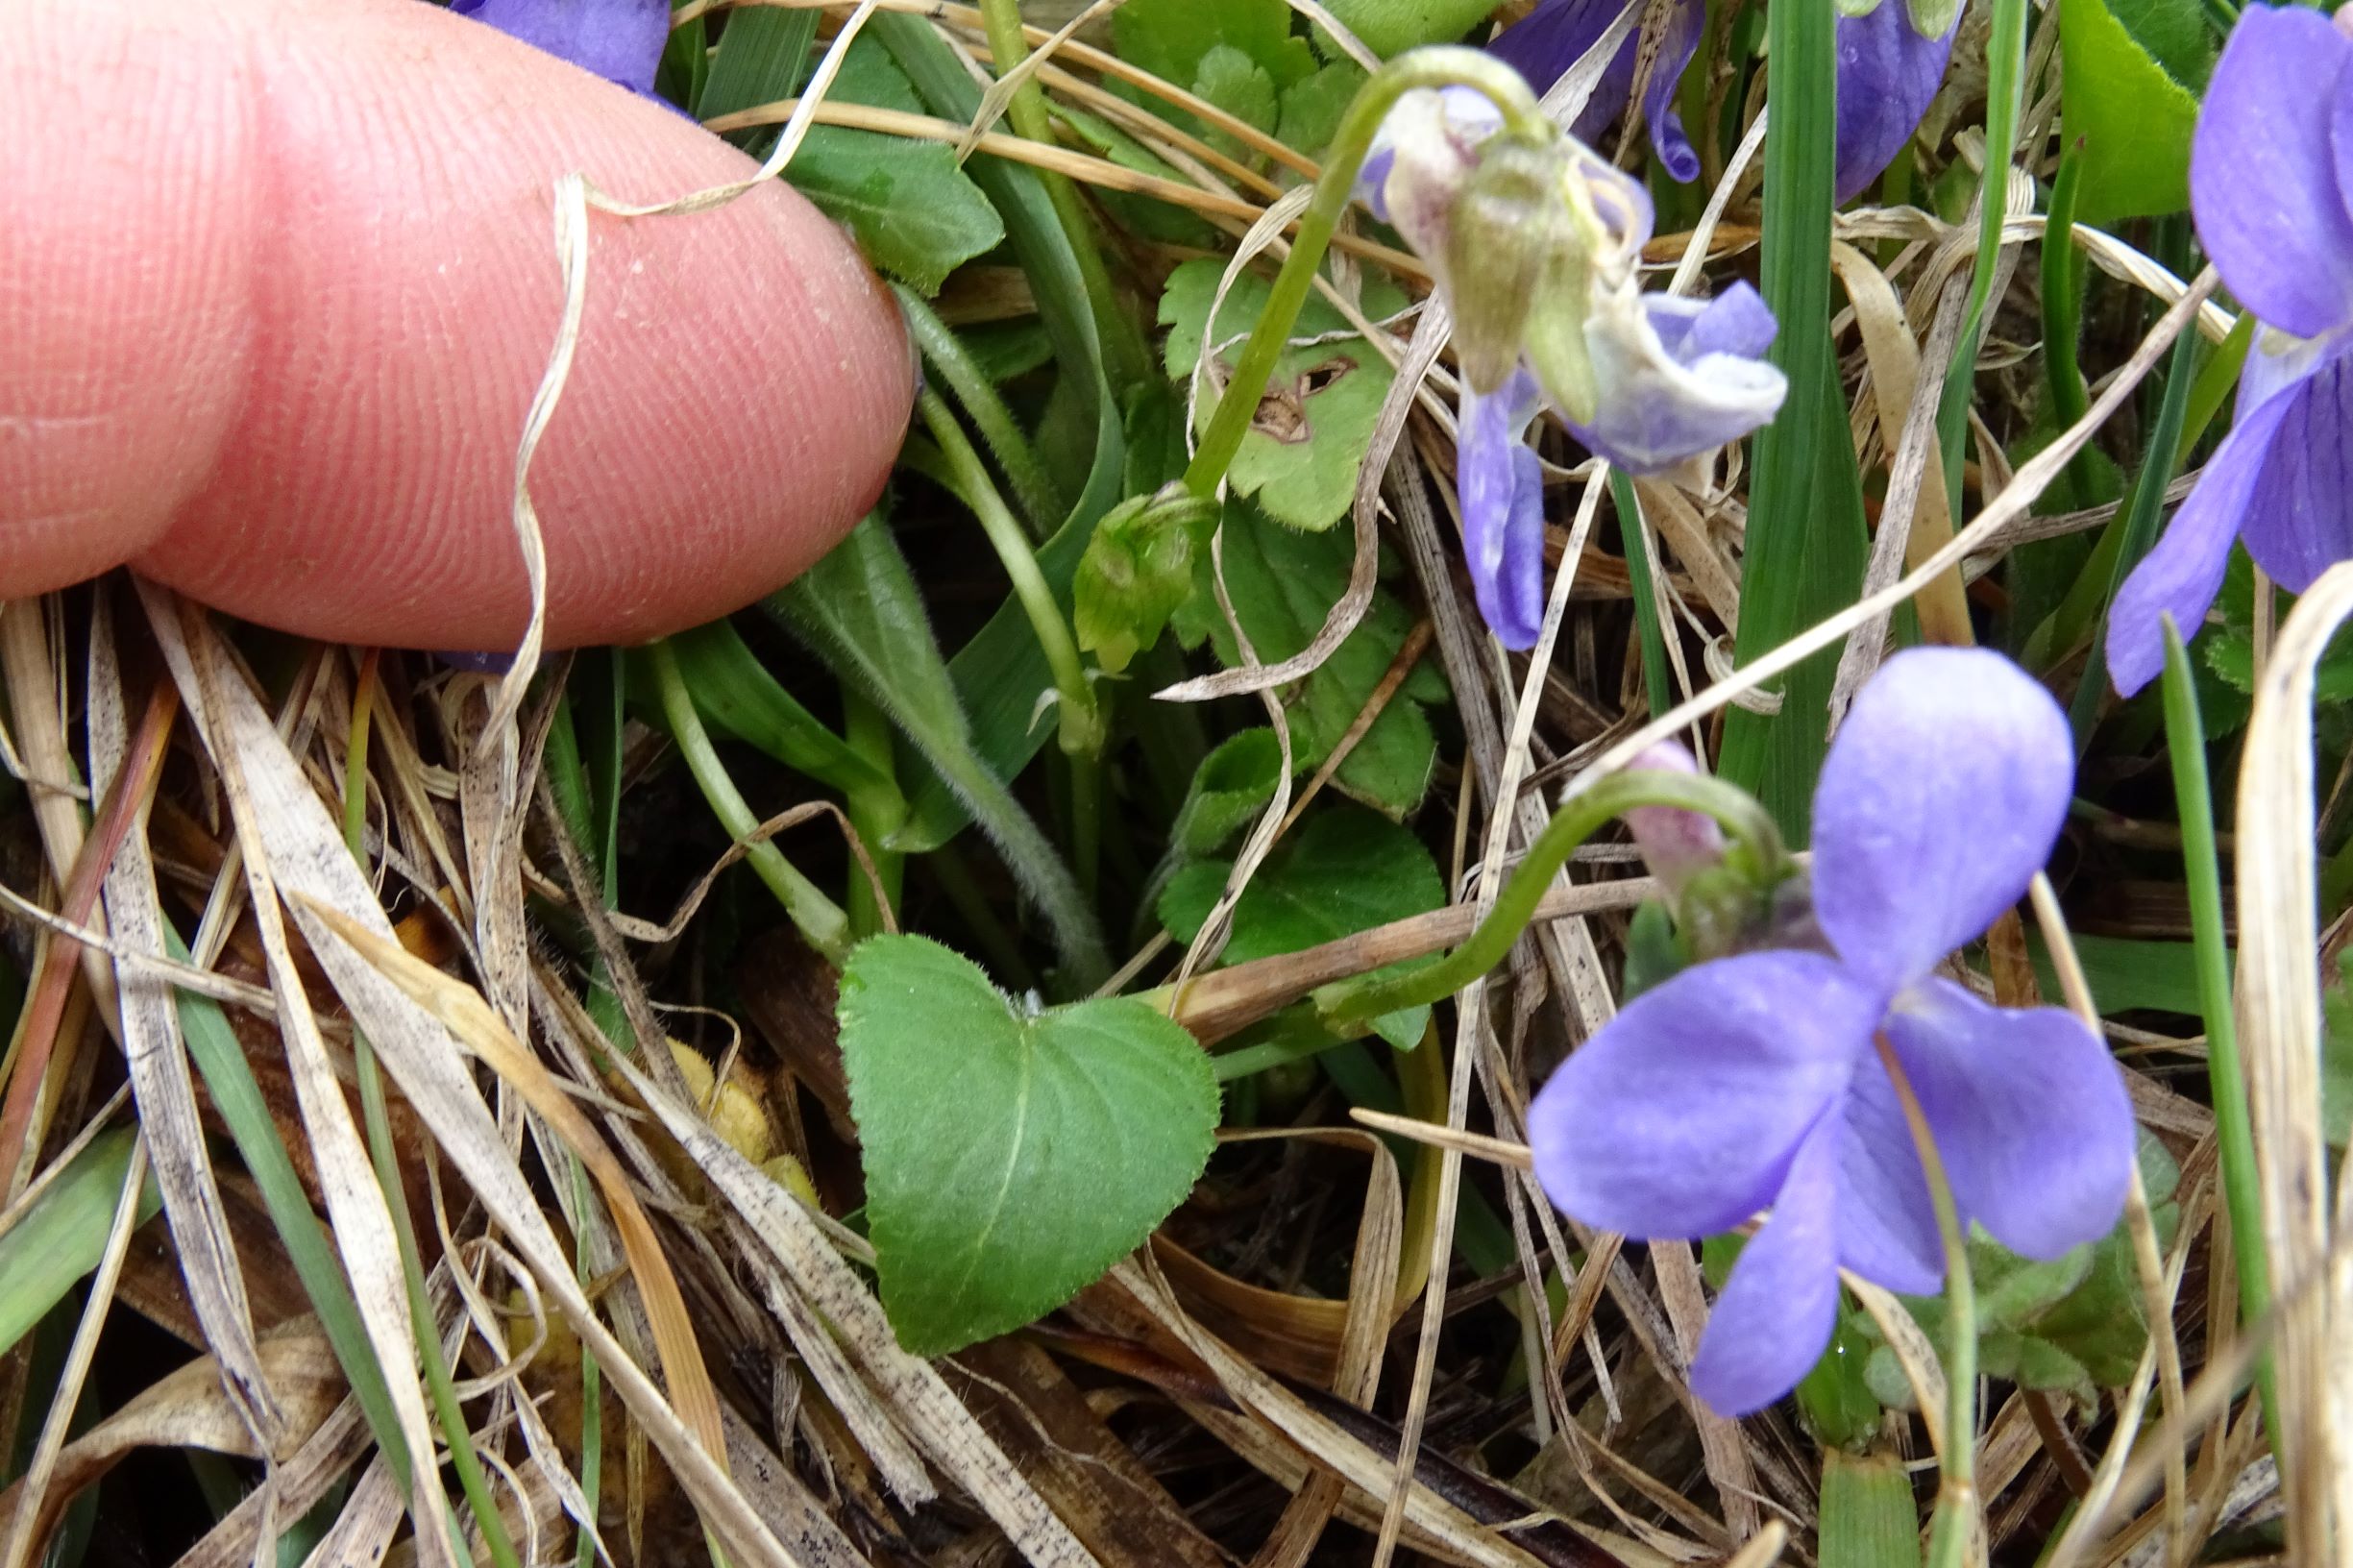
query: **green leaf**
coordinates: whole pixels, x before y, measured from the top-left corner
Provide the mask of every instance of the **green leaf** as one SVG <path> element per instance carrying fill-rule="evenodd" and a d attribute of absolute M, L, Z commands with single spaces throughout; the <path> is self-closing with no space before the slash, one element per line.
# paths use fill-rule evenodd
<path fill-rule="evenodd" d="M 1205 58 L 1215 48 L 1231 48 L 1264 70 L 1279 89 L 1312 73 L 1316 61 L 1306 40 L 1292 34 L 1290 11 L 1284 0 L 1130 0 L 1113 15 L 1113 35 L 1120 59 L 1172 83 L 1189 84 L 1198 80 Z"/>
<path fill-rule="evenodd" d="M 705 120 L 793 97 L 805 78 L 818 19 L 814 12 L 776 8 L 753 8 L 728 17 L 718 47 L 711 53 L 700 91 L 694 103 L 698 115 Z M 780 127 L 763 127 L 733 134 L 728 139 L 763 157 L 780 133 Z"/>
<path fill-rule="evenodd" d="M 1386 58 L 1419 45 L 1456 41 L 1496 9 L 1496 0 L 1329 0 L 1328 8 L 1336 19 L 1376 54 Z"/>
<path fill-rule="evenodd" d="M 846 794 L 895 790 L 893 780 L 814 716 L 775 680 L 729 622 L 722 620 L 676 635 L 670 642 L 698 710 L 712 726 L 809 776 Z M 658 699 L 647 705 L 649 717 L 659 715 Z"/>
<path fill-rule="evenodd" d="M 1854 1324 L 1858 1313 L 1843 1303 L 1828 1351 L 1794 1390 L 1800 1406 L 1818 1439 L 1830 1451 L 1868 1443 L 1879 1430 L 1882 1408 L 1865 1374 L 1873 1343 Z M 1824 1548 L 1828 1551 L 1829 1506 L 1826 1475 Z"/>
<path fill-rule="evenodd" d="M 1277 131 L 1279 139 L 1296 150 L 1314 156 L 1323 152 L 1335 137 L 1345 111 L 1368 78 L 1362 68 L 1350 61 L 1340 60 L 1320 67 L 1315 73 L 1283 90 Z"/>
<path fill-rule="evenodd" d="M 1005 235 L 1004 224 L 981 189 L 960 169 L 953 150 L 945 145 L 840 127 L 818 126 L 811 130 L 787 171 L 792 183 L 826 213 L 850 227 L 870 259 L 928 297 L 960 263 L 994 247 Z M 830 94 L 835 100 L 913 111 L 924 108 L 910 83 L 881 45 L 862 38 L 852 44 Z"/>
<path fill-rule="evenodd" d="M 1917 1568 L 1921 1560 L 1918 1510 L 1911 1479 L 1900 1459 L 1892 1455 L 1851 1456 L 1833 1446 L 1824 1454 L 1819 1531 L 1819 1568 Z"/>
<path fill-rule="evenodd" d="M 2325 1138 L 2332 1146 L 2343 1147 L 2353 1136 L 2353 949 L 2339 954 L 2337 974 L 2323 991 L 2324 1030 L 2321 1047 L 2322 1125 Z"/>
<path fill-rule="evenodd" d="M 1225 511 L 1223 556 L 1226 583 L 1235 610 L 1262 661 L 1272 663 L 1297 653 L 1309 644 L 1346 587 L 1354 543 L 1337 531 L 1307 535 L 1275 526 L 1247 505 L 1230 504 Z M 1362 622 L 1321 667 L 1300 682 L 1287 708 L 1296 770 L 1317 767 L 1355 721 L 1402 647 L 1413 620 L 1403 602 L 1378 589 Z M 1420 704 L 1443 698 L 1445 684 L 1433 662 L 1424 660 L 1382 711 L 1337 771 L 1334 781 L 1345 794 L 1398 820 L 1420 802 L 1435 764 L 1435 738 Z M 1177 613 L 1177 631 L 1191 644 L 1206 634 L 1229 668 L 1239 652 L 1210 588 L 1208 551 L 1203 551 L 1194 597 Z"/>
<path fill-rule="evenodd" d="M 1194 563 L 1216 515 L 1216 504 L 1178 488 L 1160 495 L 1140 495 L 1113 509 L 1098 525 L 1081 561 L 1073 585 L 1075 633 L 1080 649 L 1096 653 L 1104 671 L 1119 674 L 1140 649 L 1155 644 L 1171 615 L 1191 593 Z"/>
<path fill-rule="evenodd" d="M 128 1175 L 135 1130 L 126 1126 L 101 1134 L 85 1146 L 0 1238 L 0 1351 L 12 1349 L 101 1261 Z M 137 1201 L 135 1223 L 143 1224 L 160 1209 L 160 1196 L 151 1170 Z"/>
<path fill-rule="evenodd" d="M 2166 214 L 2187 208 L 2190 141 L 2197 111 L 2196 98 L 2149 52 L 2105 0 L 2061 0 L 2062 79 L 2067 135 L 2082 141 L 2082 179 L 2077 216 L 2084 223 L 2105 226 L 2124 217 Z M 2174 40 L 2179 30 L 2172 18 L 2179 7 L 2174 0 L 2135 0 L 2130 12 L 2149 36 L 2167 38 L 2166 48 L 2191 69 L 2197 58 Z M 2203 31 L 2194 0 L 2188 12 L 2202 43 Z"/>
<path fill-rule="evenodd" d="M 2077 935 L 2072 939 L 2096 1005 L 2104 1017 L 2146 1009 L 2201 1017 L 2202 1007 L 2195 976 L 2193 943 Z M 2040 934 L 2029 931 L 2027 943 L 2041 987 L 2047 995 L 2062 994 L 2057 975 Z"/>
<path fill-rule="evenodd" d="M 1254 874 L 1236 906 L 1223 959 L 1232 964 L 1289 953 L 1440 908 L 1445 902 L 1444 882 L 1427 847 L 1410 831 L 1370 813 L 1343 807 L 1317 815 L 1278 845 Z M 1158 915 L 1175 940 L 1189 943 L 1198 933 L 1231 875 L 1232 863 L 1213 859 L 1186 867 L 1173 877 L 1158 900 Z M 1376 1020 L 1375 1030 L 1399 1049 L 1409 1049 L 1420 1040 L 1430 1011 L 1423 1007 L 1401 1010 Z M 1401 972 L 1434 960 L 1422 959 L 1382 972 Z"/>
<path fill-rule="evenodd" d="M 880 936 L 859 946 L 844 968 L 838 1010 L 845 1067 L 861 1140 L 881 1298 L 903 1346 L 931 1357 L 1016 1329 L 1057 1308 L 1142 1241 L 1192 1188 L 1213 1148 L 1220 1100 L 1208 1058 L 1185 1029 L 1140 1001 L 1112 997 L 1037 1013 L 1006 997 L 972 963 L 925 938 Z"/>
<path fill-rule="evenodd" d="M 1191 858 L 1212 855 L 1262 810 L 1274 795 L 1281 773 L 1280 742 L 1271 727 L 1256 726 L 1233 734 L 1205 756 L 1194 774 L 1170 832 L 1171 848 L 1180 856 Z"/>
<path fill-rule="evenodd" d="M 1235 490 L 1252 497 L 1276 521 L 1306 531 L 1329 528 L 1345 515 L 1394 371 L 1361 337 L 1350 334 L 1289 349 L 1281 356 L 1256 418 L 1228 474 Z M 1213 257 L 1182 263 L 1171 275 L 1161 301 L 1158 319 L 1170 329 L 1164 359 L 1170 377 L 1182 383 L 1190 377 L 1200 355 L 1208 315 L 1224 265 Z M 1262 311 L 1272 286 L 1268 281 L 1246 272 L 1228 292 L 1210 339 L 1227 364 Z M 1329 303 L 1311 295 L 1292 332 L 1306 339 L 1346 332 L 1348 324 Z M 1367 280 L 1362 301 L 1364 314 L 1377 320 L 1404 307 L 1405 300 L 1393 285 Z M 1205 396 L 1196 410 L 1198 425 L 1205 428 L 1215 403 Z"/>
<path fill-rule="evenodd" d="M 1221 42 L 1204 53 L 1191 87 L 1194 94 L 1258 130 L 1271 134 L 1277 129 L 1279 98 L 1276 83 L 1267 70 L 1240 49 Z M 1229 133 L 1215 132 L 1209 139 L 1231 157 L 1248 157 L 1248 149 Z"/>
<path fill-rule="evenodd" d="M 1017 879 L 1046 916 L 1074 978 L 1108 973 L 1108 959 L 1093 912 L 1061 857 L 975 747 L 959 692 L 940 652 L 910 570 L 887 526 L 870 513 L 827 556 L 763 602 L 763 607 L 810 646 L 838 676 L 852 683 L 887 714 L 995 844 Z"/>

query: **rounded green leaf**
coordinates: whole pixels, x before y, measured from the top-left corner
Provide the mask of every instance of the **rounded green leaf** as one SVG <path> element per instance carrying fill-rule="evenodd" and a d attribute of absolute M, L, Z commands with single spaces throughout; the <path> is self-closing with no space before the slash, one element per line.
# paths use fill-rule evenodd
<path fill-rule="evenodd" d="M 859 945 L 843 969 L 837 1016 L 853 1113 L 860 1133 L 882 1303 L 903 1346 L 920 1355 L 942 1355 L 1025 1325 L 1064 1303 L 1142 1241 L 1189 1191 L 1207 1163 L 1219 1115 L 1219 1093 L 1207 1055 L 1183 1028 L 1140 1001 L 1115 997 L 1039 1012 L 1007 998 L 970 961 L 925 938 L 883 935 Z"/>

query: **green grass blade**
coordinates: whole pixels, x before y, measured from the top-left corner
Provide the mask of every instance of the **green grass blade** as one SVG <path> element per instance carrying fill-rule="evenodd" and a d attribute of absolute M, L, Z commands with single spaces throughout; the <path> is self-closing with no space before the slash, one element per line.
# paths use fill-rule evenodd
<path fill-rule="evenodd" d="M 98 1135 L 82 1148 L 0 1239 L 0 1353 L 12 1348 L 82 1280 L 98 1267 L 128 1176 L 136 1132 L 123 1126 Z M 137 1223 L 143 1224 L 160 1209 L 160 1194 L 151 1171 L 137 1204 Z"/>
<path fill-rule="evenodd" d="M 1819 1568 L 1917 1568 L 1922 1561 L 1917 1512 L 1911 1480 L 1900 1461 L 1891 1456 L 1857 1457 L 1833 1447 L 1824 1454 L 1819 1531 Z"/>
<path fill-rule="evenodd" d="M 2243 1326 L 2262 1324 L 2271 1305 L 2270 1278 L 2246 1080 L 2236 1041 L 2231 975 L 2203 722 L 2190 662 L 2178 631 L 2169 616 L 2165 624 L 2166 662 L 2162 679 L 2168 750 L 2174 782 L 2195 949 L 2195 969 L 2206 1034 L 2209 1080 L 2226 1209 L 2229 1214 Z M 2258 1363 L 2265 1417 L 2272 1444 L 2280 1444 L 2270 1357 Z"/>
<path fill-rule="evenodd" d="M 1767 17 L 1773 90 L 1766 149 L 1762 292 L 1780 325 L 1771 356 L 1789 379 L 1789 395 L 1777 419 L 1756 435 L 1736 653 L 1748 663 L 1855 599 L 1867 556 L 1863 503 L 1830 338 L 1829 236 L 1834 201 L 1835 120 L 1835 10 L 1826 0 L 1770 7 Z M 1827 703 L 1837 657 L 1834 649 L 1792 669 L 1781 683 L 1782 708 L 1770 716 L 1736 707 L 1726 716 L 1721 775 L 1760 796 L 1794 845 L 1806 841 L 1813 784 L 1826 747 Z"/>
<path fill-rule="evenodd" d="M 1613 467 L 1608 477 L 1611 495 L 1620 522 L 1636 625 L 1642 649 L 1647 698 L 1653 717 L 1667 711 L 1674 705 L 1674 694 L 1653 577 L 1653 564 L 1631 478 Z"/>

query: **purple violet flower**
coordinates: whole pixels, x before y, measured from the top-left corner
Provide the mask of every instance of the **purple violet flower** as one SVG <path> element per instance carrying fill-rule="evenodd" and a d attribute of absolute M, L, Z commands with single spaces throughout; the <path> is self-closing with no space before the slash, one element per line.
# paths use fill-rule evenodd
<path fill-rule="evenodd" d="M 2068 1012 L 1994 1008 L 1934 968 L 2016 901 L 2047 858 L 2066 815 L 2074 769 L 2068 721 L 2040 685 L 2001 656 L 1980 649 L 1921 649 L 1896 654 L 1858 697 L 1827 757 L 1814 801 L 1813 907 L 1829 951 L 1763 950 L 1699 964 L 1639 997 L 1554 1074 L 1532 1104 L 1528 1126 L 1540 1182 L 1565 1213 L 1635 1238 L 1694 1237 L 1724 1231 L 1771 1207 L 1722 1291 L 1691 1369 L 1693 1390 L 1718 1412 L 1742 1415 L 1781 1398 L 1818 1360 L 1835 1326 L 1841 1266 L 1901 1293 L 1933 1292 L 1943 1278 L 1943 1256 L 1924 1177 L 1878 1045 L 1898 1059 L 1932 1131 L 1962 1215 L 2021 1255 L 2047 1260 L 2108 1233 L 2120 1214 L 2136 1143 L 2128 1099 L 2101 1041 Z"/>
<path fill-rule="evenodd" d="M 2158 544 L 2126 578 L 2111 609 L 2106 656 L 2118 691 L 2130 697 L 2163 668 L 2162 617 L 2169 612 L 2186 639 L 2194 635 L 2218 591 L 2236 539 L 2275 582 L 2300 594 L 2330 565 L 2353 556 L 2353 38 L 2319 12 L 2249 5 L 2217 62 L 2193 137 L 2191 202 L 2201 243 L 2232 291 L 2261 324 L 2238 388 L 2235 422 Z"/>
<path fill-rule="evenodd" d="M 1787 391 L 1783 374 L 1761 358 L 1777 331 L 1774 317 L 1752 286 L 1738 282 L 1710 302 L 1642 293 L 1637 265 L 1654 220 L 1647 191 L 1568 135 L 1540 148 L 1498 133 L 1501 115 L 1473 88 L 1409 91 L 1385 118 L 1358 180 L 1357 196 L 1429 262 L 1455 313 L 1460 381 L 1458 484 L 1469 568 L 1481 612 L 1507 649 L 1533 646 L 1544 607 L 1541 469 L 1522 438 L 1545 402 L 1562 410 L 1567 428 L 1591 451 L 1633 474 L 1654 474 L 1745 435 L 1773 417 Z"/>
<path fill-rule="evenodd" d="M 671 8 L 667 0 L 452 0 L 451 12 L 472 17 L 642 96 L 652 97 L 655 72 L 670 33 Z"/>
<path fill-rule="evenodd" d="M 1959 20 L 1959 9 L 1939 36 L 1923 36 L 1902 0 L 1883 0 L 1864 15 L 1839 14 L 1836 25 L 1838 116 L 1836 197 L 1842 204 L 1864 191 L 1902 150 L 1941 87 Z M 1573 130 L 1581 139 L 1595 141 L 1630 101 L 1647 33 L 1655 38 L 1651 73 L 1643 92 L 1642 112 L 1658 163 L 1679 184 L 1696 180 L 1702 167 L 1674 104 L 1677 86 L 1698 48 L 1704 26 L 1704 0 L 1654 0 L 1654 10 L 1606 68 Z M 1541 92 L 1599 40 L 1620 10 L 1619 0 L 1543 0 L 1526 18 L 1497 36 L 1488 50 L 1516 67 Z"/>

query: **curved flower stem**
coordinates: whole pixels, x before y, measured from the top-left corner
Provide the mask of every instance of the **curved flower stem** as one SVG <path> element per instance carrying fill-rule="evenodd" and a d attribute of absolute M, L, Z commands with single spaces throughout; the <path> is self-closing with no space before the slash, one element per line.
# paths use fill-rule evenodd
<path fill-rule="evenodd" d="M 1056 686 L 1062 748 L 1074 758 L 1091 757 L 1100 751 L 1103 735 L 1101 717 L 1066 616 L 1044 577 L 1028 542 L 959 423 L 937 393 L 927 389 L 919 397 L 918 409 L 936 445 L 936 455 L 912 442 L 901 460 L 943 484 L 973 510 L 1009 575 L 1014 590 L 1039 639 Z"/>
<path fill-rule="evenodd" d="M 1748 859 L 1745 869 L 1759 887 L 1770 887 L 1787 873 L 1787 856 L 1777 829 L 1762 806 L 1744 791 L 1714 778 L 1640 769 L 1607 777 L 1562 805 L 1525 854 L 1485 919 L 1460 946 L 1434 965 L 1390 978 L 1362 977 L 1328 986 L 1315 994 L 1316 1011 L 1326 1026 L 1343 1039 L 1360 1032 L 1364 1021 L 1403 1008 L 1433 1004 L 1451 995 L 1503 960 L 1531 919 L 1553 876 L 1578 847 L 1606 821 L 1635 806 L 1661 806 L 1703 813 L 1720 823 L 1732 843 L 1728 854 Z"/>
<path fill-rule="evenodd" d="M 675 652 L 665 640 L 646 645 L 666 722 L 699 787 L 730 837 L 741 840 L 759 826 L 760 821 L 740 794 L 714 748 L 679 670 Z M 746 855 L 756 873 L 778 898 L 792 921 L 811 946 L 838 968 L 851 945 L 849 919 L 846 912 L 791 864 L 773 843 L 763 841 L 750 845 Z"/>
<path fill-rule="evenodd" d="M 1501 110 L 1508 133 L 1543 138 L 1558 134 L 1516 71 L 1480 51 L 1457 46 L 1413 49 L 1392 60 L 1368 81 L 1353 101 L 1331 146 L 1312 201 L 1299 220 L 1288 254 L 1185 475 L 1184 483 L 1196 497 L 1214 497 L 1246 434 L 1336 228 L 1353 194 L 1355 181 L 1381 121 L 1403 94 L 1415 88 L 1468 85 L 1485 94 Z"/>
<path fill-rule="evenodd" d="M 902 284 L 891 285 L 924 364 L 944 382 L 973 422 L 1003 473 L 1028 521 L 1032 538 L 1042 539 L 1059 522 L 1065 505 L 1032 444 L 986 375 L 962 342 L 921 297 Z"/>
<path fill-rule="evenodd" d="M 1978 1509 L 1973 1478 L 1978 1331 L 1972 1273 L 1966 1248 L 1966 1237 L 1935 1140 L 1903 1069 L 1884 1033 L 1875 1036 L 1876 1048 L 1894 1087 L 1923 1167 L 1946 1258 L 1949 1343 L 1944 1347 L 1948 1400 L 1946 1434 L 1942 1445 L 1942 1480 L 1935 1507 L 1927 1568 L 1961 1568 Z"/>

